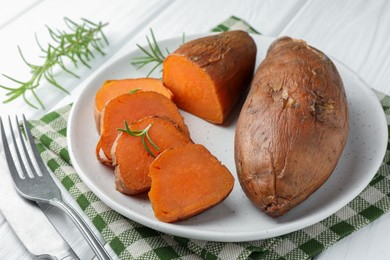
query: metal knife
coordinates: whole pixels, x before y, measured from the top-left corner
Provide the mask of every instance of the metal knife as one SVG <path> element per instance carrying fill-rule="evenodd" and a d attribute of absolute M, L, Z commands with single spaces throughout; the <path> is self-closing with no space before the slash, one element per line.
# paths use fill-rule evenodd
<path fill-rule="evenodd" d="M 3 169 L 0 173 L 0 208 L 5 218 L 27 250 L 35 257 L 42 257 L 56 259 L 79 259 L 74 252 L 59 234 L 37 204 L 25 200 L 17 193 L 12 182 L 10 175 L 6 174 L 8 170 Z M 5 165 L 4 158 L 0 152 L 0 165 Z"/>

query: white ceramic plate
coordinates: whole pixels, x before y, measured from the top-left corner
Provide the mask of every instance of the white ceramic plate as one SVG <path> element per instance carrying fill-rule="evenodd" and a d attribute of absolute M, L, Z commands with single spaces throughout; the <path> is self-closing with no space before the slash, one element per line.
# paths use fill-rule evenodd
<path fill-rule="evenodd" d="M 283 216 L 276 219 L 270 218 L 253 206 L 242 191 L 237 178 L 234 189 L 227 199 L 220 204 L 188 220 L 170 224 L 158 221 L 154 216 L 147 194 L 131 197 L 119 193 L 115 188 L 113 171 L 99 163 L 95 157 L 95 147 L 98 140 L 93 115 L 95 93 L 105 80 L 138 77 L 144 77 L 150 69 L 136 70 L 130 63 L 133 57 L 142 55 L 139 50 L 133 50 L 99 71 L 86 87 L 73 105 L 68 126 L 68 143 L 71 159 L 75 168 L 86 185 L 104 202 L 114 210 L 133 220 L 151 228 L 174 235 L 204 240 L 223 241 L 247 241 L 268 238 L 288 233 L 315 223 L 334 213 L 353 199 L 366 187 L 377 171 L 383 159 L 387 143 L 387 125 L 383 110 L 376 96 L 360 78 L 339 62 L 335 61 L 345 85 L 350 111 L 350 124 L 349 135 L 346 147 L 334 172 L 327 182 L 308 199 Z M 186 113 L 182 113 L 189 128 L 194 142 L 203 144 L 236 176 L 233 147 L 235 126 L 238 115 L 237 108 L 223 126 L 213 125 Z M 269 45 L 273 39 L 260 36 L 254 36 L 258 49 L 257 67 L 265 55 Z M 159 42 L 162 49 L 175 50 L 181 42 L 181 37 Z"/>

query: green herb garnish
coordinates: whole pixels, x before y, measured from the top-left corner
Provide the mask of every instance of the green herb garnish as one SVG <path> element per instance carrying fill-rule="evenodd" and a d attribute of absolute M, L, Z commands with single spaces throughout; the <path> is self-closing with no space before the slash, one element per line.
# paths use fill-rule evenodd
<path fill-rule="evenodd" d="M 145 137 L 146 135 L 146 137 L 149 142 L 156 150 L 160 151 L 160 149 L 151 139 L 148 132 L 151 127 L 152 127 L 152 123 L 149 124 L 145 129 L 141 130 L 131 130 L 128 125 L 127 121 L 125 119 L 124 123 L 125 125 L 125 129 L 117 128 L 118 131 L 125 132 L 132 136 L 137 137 L 141 137 L 142 143 L 145 149 L 151 156 L 155 158 L 156 157 L 153 153 L 149 148 L 146 142 Z"/>
<path fill-rule="evenodd" d="M 137 92 L 142 89 L 138 88 L 136 88 L 131 90 L 127 93 L 130 94 L 132 94 Z"/>
<path fill-rule="evenodd" d="M 148 47 L 143 47 L 138 44 L 137 43 L 137 47 L 141 50 L 143 54 L 146 54 L 143 56 L 135 57 L 131 63 L 132 65 L 136 66 L 137 69 L 140 69 L 149 64 L 155 64 L 146 76 L 147 77 L 149 77 L 157 68 L 161 66 L 166 57 L 161 50 L 157 42 L 152 29 L 150 29 L 151 39 L 147 36 L 146 37 L 148 43 Z M 184 44 L 185 40 L 185 35 L 183 32 L 182 39 L 182 44 Z M 167 49 L 166 50 L 167 56 L 171 52 Z"/>
<path fill-rule="evenodd" d="M 155 65 L 149 72 L 146 77 L 149 77 L 163 62 L 166 56 L 163 54 L 156 40 L 152 29 L 150 29 L 150 30 L 152 41 L 150 40 L 148 36 L 146 36 L 147 41 L 148 43 L 148 47 L 146 48 L 142 47 L 141 45 L 137 44 L 137 46 L 145 55 L 146 56 L 135 57 L 131 63 L 131 64 L 135 66 L 139 69 L 147 65 L 147 64 L 151 64 L 155 63 Z M 167 52 L 169 54 L 168 49 Z"/>
<path fill-rule="evenodd" d="M 54 43 L 49 45 L 45 48 L 39 43 L 37 37 L 35 37 L 40 49 L 43 53 L 42 57 L 44 60 L 41 65 L 37 65 L 29 63 L 22 54 L 20 47 L 18 47 L 19 52 L 24 62 L 31 70 L 31 78 L 27 81 L 22 81 L 3 74 L 3 76 L 18 84 L 18 87 L 8 87 L 0 85 L 0 87 L 8 91 L 5 95 L 10 97 L 2 103 L 7 103 L 21 96 L 22 96 L 25 102 L 32 107 L 37 108 L 26 96 L 29 90 L 41 108 L 45 108 L 41 100 L 38 96 L 35 90 L 40 84 L 42 78 L 44 78 L 55 87 L 67 93 L 70 93 L 60 85 L 54 77 L 53 69 L 56 65 L 66 72 L 77 78 L 80 77 L 70 70 L 65 64 L 67 60 L 77 68 L 79 63 L 81 63 L 90 69 L 89 61 L 94 57 L 94 51 L 102 55 L 106 54 L 102 51 L 103 47 L 110 45 L 102 30 L 108 24 L 94 23 L 86 19 L 82 19 L 81 25 L 65 17 L 64 20 L 70 32 L 55 30 L 48 27 L 47 28 Z"/>

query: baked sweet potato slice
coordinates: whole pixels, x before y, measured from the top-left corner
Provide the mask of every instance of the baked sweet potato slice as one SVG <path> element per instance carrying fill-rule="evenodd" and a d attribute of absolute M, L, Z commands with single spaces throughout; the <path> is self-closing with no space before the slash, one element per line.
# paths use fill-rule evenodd
<path fill-rule="evenodd" d="M 100 122 L 101 112 L 108 101 L 114 97 L 134 91 L 154 91 L 163 95 L 172 100 L 172 92 L 164 86 L 160 79 L 150 78 L 130 78 L 132 79 L 109 80 L 105 81 L 101 88 L 96 92 L 95 99 L 94 116 L 97 129 L 100 135 Z"/>
<path fill-rule="evenodd" d="M 130 94 L 124 94 L 116 97 L 107 102 L 102 112 L 101 123 L 101 135 L 96 148 L 96 155 L 99 161 L 108 165 L 111 165 L 112 161 L 111 154 L 111 148 L 118 134 L 117 128 L 123 128 L 124 122 L 125 121 L 130 124 L 147 116 L 158 116 L 167 117 L 177 124 L 182 131 L 188 135 L 190 134 L 187 127 L 184 123 L 183 118 L 176 106 L 171 100 L 160 94 L 155 92 L 137 92 Z M 102 155 L 101 152 L 103 152 L 105 159 Z"/>
<path fill-rule="evenodd" d="M 168 118 L 158 117 L 146 117 L 134 123 L 129 125 L 130 133 L 126 132 L 120 132 L 112 148 L 113 165 L 115 166 L 115 182 L 117 190 L 125 194 L 132 195 L 141 193 L 149 190 L 151 185 L 151 180 L 148 174 L 150 165 L 158 155 L 166 149 L 191 142 L 188 134 L 183 132 L 178 126 Z M 135 136 L 131 135 L 139 132 L 144 130 L 144 134 L 140 136 Z M 149 142 L 147 137 L 149 137 L 152 143 Z M 144 136 L 147 132 L 148 136 Z M 155 146 L 159 148 L 157 150 Z"/>
<path fill-rule="evenodd" d="M 174 52 L 167 56 L 163 64 L 163 79 L 164 85 L 172 91 L 174 95 L 174 102 L 182 109 L 199 117 L 216 124 L 222 124 L 239 99 L 246 91 L 252 78 L 254 70 L 256 55 L 256 45 L 252 38 L 248 33 L 241 31 L 231 31 L 219 34 L 201 38 L 190 41 L 184 44 Z"/>
<path fill-rule="evenodd" d="M 258 69 L 253 80 L 250 91 L 240 114 L 236 130 L 235 141 L 235 160 L 239 181 L 248 198 L 258 207 L 269 215 L 274 217 L 281 216 L 310 196 L 316 190 L 330 177 L 338 162 L 347 140 L 349 120 L 348 105 L 342 80 L 334 64 L 324 53 L 310 46 L 304 41 L 285 37 L 277 40 L 270 46 L 267 56 Z"/>
<path fill-rule="evenodd" d="M 164 222 L 173 222 L 186 219 L 202 212 L 224 200 L 230 193 L 234 185 L 234 178 L 227 168 L 203 146 L 199 144 L 188 144 L 165 150 L 155 159 L 150 166 L 149 174 L 152 180 L 152 184 L 148 195 L 156 218 Z"/>

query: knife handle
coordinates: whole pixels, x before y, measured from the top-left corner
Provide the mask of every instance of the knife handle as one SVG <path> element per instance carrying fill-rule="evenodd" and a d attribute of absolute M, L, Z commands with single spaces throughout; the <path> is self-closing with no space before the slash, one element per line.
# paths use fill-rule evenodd
<path fill-rule="evenodd" d="M 84 237 L 94 252 L 98 259 L 103 260 L 111 260 L 111 257 L 100 242 L 97 237 L 77 211 L 74 210 L 69 204 L 62 200 L 55 199 L 50 200 L 50 204 L 62 210 L 67 214 L 77 227 Z"/>

